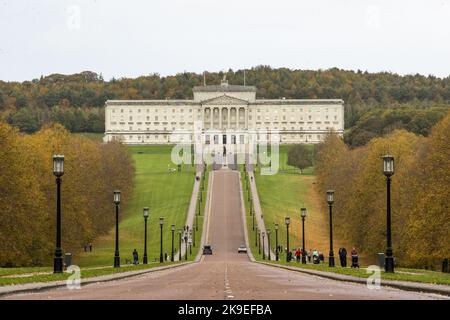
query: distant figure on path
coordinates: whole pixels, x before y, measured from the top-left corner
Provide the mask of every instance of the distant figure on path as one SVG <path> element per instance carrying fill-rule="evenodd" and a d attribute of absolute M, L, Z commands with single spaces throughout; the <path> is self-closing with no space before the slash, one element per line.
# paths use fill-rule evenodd
<path fill-rule="evenodd" d="M 319 252 L 319 261 L 323 261 L 322 262 L 324 261 L 324 256 L 322 252 Z"/>
<path fill-rule="evenodd" d="M 308 259 L 308 262 L 311 263 L 312 257 L 312 249 L 310 249 L 307 255 Z"/>
<path fill-rule="evenodd" d="M 312 259 L 314 264 L 318 264 L 320 263 L 319 256 L 319 251 L 318 253 L 317 249 L 314 249 L 313 253 L 312 254 Z"/>
<path fill-rule="evenodd" d="M 347 267 L 347 250 L 344 248 L 340 248 L 339 251 L 339 255 L 341 267 Z"/>
<path fill-rule="evenodd" d="M 295 252 L 295 254 L 297 262 L 300 262 L 301 252 L 300 248 L 298 248 Z"/>
<path fill-rule="evenodd" d="M 358 254 L 354 246 L 351 252 L 352 264 L 352 266 L 350 267 L 355 268 L 359 268 L 358 258 Z"/>
<path fill-rule="evenodd" d="M 138 253 L 136 249 L 134 249 L 133 254 L 133 264 L 136 265 L 139 263 L 138 257 Z"/>

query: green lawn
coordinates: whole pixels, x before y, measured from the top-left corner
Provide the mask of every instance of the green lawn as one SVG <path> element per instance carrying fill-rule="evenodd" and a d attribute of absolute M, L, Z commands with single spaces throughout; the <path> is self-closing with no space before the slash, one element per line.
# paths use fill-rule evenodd
<path fill-rule="evenodd" d="M 381 278 L 385 280 L 389 280 L 408 281 L 426 283 L 450 285 L 450 274 L 439 272 L 420 269 L 415 269 L 397 268 L 395 273 L 389 273 L 381 272 Z M 346 267 L 348 268 L 337 267 L 331 268 L 326 264 L 315 265 L 313 264 L 303 264 L 292 261 L 288 263 L 284 259 L 277 262 L 271 262 L 273 263 L 312 270 L 331 272 L 339 274 L 354 276 L 363 278 L 367 278 L 374 273 L 368 271 L 364 268 L 357 269 Z"/>
<path fill-rule="evenodd" d="M 53 274 L 51 268 L 46 268 L 40 271 L 36 268 L 19 268 L 23 269 L 20 274 L 18 268 L 11 268 L 15 276 L 11 277 L 3 273 L 0 274 L 0 286 L 10 285 L 14 285 L 37 282 L 46 282 L 63 280 L 67 280 L 72 274 L 72 273 Z M 162 264 L 158 263 L 151 263 L 147 265 L 127 265 L 120 268 L 109 267 L 101 268 L 81 268 L 80 277 L 83 279 L 112 274 L 116 274 L 124 272 L 141 270 L 170 265 L 175 263 L 169 261 Z"/>
<path fill-rule="evenodd" d="M 134 191 L 131 200 L 125 208 L 121 208 L 119 230 L 120 228 L 120 255 L 123 268 L 115 271 L 111 268 L 93 269 L 89 270 L 89 268 L 100 266 L 110 267 L 113 262 L 115 239 L 115 232 L 114 227 L 109 234 L 98 239 L 93 245 L 93 252 L 74 254 L 73 264 L 80 266 L 85 276 L 127 271 L 130 266 L 125 267 L 125 258 L 131 259 L 133 249 L 138 249 L 140 262 L 143 256 L 144 220 L 142 214 L 143 207 L 148 206 L 150 210 L 150 216 L 148 220 L 148 256 L 149 262 L 159 261 L 160 247 L 160 236 L 159 217 L 164 217 L 163 236 L 163 253 L 171 254 L 171 236 L 170 225 L 175 224 L 177 231 L 184 226 L 193 188 L 195 168 L 190 165 L 182 165 L 182 172 L 169 172 L 168 168 L 177 168 L 170 160 L 171 146 L 130 146 L 129 148 L 135 162 L 136 173 Z M 20 283 L 38 281 L 49 281 L 67 277 L 67 275 L 47 275 L 43 273 L 51 272 L 52 267 L 44 267 L 40 268 L 0 268 L 0 284 Z M 201 214 L 198 218 L 199 230 L 195 233 L 196 247 L 192 247 L 192 253 L 187 260 L 193 260 L 199 248 L 203 223 L 204 210 L 208 182 L 206 178 L 202 195 Z M 175 252 L 178 248 L 178 233 L 175 232 Z M 7 277 L 14 274 L 23 276 L 15 278 Z M 160 265 L 159 262 L 147 267 Z M 140 269 L 146 266 L 139 266 Z"/>
<path fill-rule="evenodd" d="M 123 263 L 126 258 L 131 259 L 133 249 L 137 249 L 141 259 L 143 254 L 144 220 L 142 214 L 143 207 L 149 206 L 150 210 L 150 215 L 148 219 L 148 257 L 149 261 L 159 260 L 160 248 L 160 233 L 159 218 L 164 216 L 163 235 L 163 252 L 169 254 L 171 250 L 171 234 L 170 227 L 173 223 L 177 229 L 184 226 L 194 181 L 194 168 L 189 165 L 182 165 L 182 172 L 169 172 L 168 168 L 177 168 L 170 160 L 171 146 L 129 146 L 135 163 L 136 173 L 134 184 L 134 192 L 128 206 L 122 209 L 120 224 L 120 253 Z M 75 256 L 74 263 L 80 266 L 105 265 L 111 265 L 113 261 L 114 249 L 114 229 L 110 234 L 99 239 L 94 244 L 93 252 Z M 177 247 L 179 242 L 175 241 L 175 246 Z"/>
<path fill-rule="evenodd" d="M 258 165 L 255 175 L 256 183 L 266 226 L 274 232 L 274 224 L 278 222 L 279 228 L 279 243 L 285 247 L 287 242 L 285 219 L 286 215 L 290 217 L 289 235 L 290 249 L 298 248 L 301 244 L 302 234 L 302 228 L 300 214 L 300 208 L 304 206 L 308 211 L 308 215 L 305 222 L 305 239 L 307 250 L 316 248 L 324 253 L 328 252 L 328 218 L 325 212 L 320 211 L 320 199 L 316 193 L 314 187 L 315 181 L 314 168 L 307 168 L 301 175 L 299 170 L 287 165 L 288 145 L 282 145 L 279 150 L 280 160 L 280 169 L 275 175 L 260 175 L 260 168 Z M 275 248 L 275 235 L 271 236 L 272 247 Z M 339 245 L 338 240 L 335 245 Z"/>

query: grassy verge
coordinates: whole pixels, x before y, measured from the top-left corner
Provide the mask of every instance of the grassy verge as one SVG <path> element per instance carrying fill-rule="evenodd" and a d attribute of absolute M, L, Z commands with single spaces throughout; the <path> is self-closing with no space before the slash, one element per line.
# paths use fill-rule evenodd
<path fill-rule="evenodd" d="M 181 172 L 172 172 L 168 170 L 177 168 L 171 161 L 171 152 L 172 146 L 130 146 L 129 149 L 135 162 L 136 174 L 134 183 L 135 185 L 132 197 L 127 206 L 121 211 L 120 232 L 120 252 L 122 261 L 132 258 L 132 252 L 135 248 L 139 253 L 139 259 L 142 260 L 144 240 L 144 220 L 142 214 L 143 207 L 150 207 L 150 214 L 148 221 L 148 262 L 159 261 L 160 247 L 160 233 L 159 218 L 164 217 L 163 234 L 163 253 L 171 254 L 171 225 L 174 224 L 177 229 L 184 226 L 195 177 L 194 172 L 196 168 L 183 164 Z M 115 238 L 115 233 L 113 229 L 109 234 L 99 239 L 94 243 L 93 252 L 82 253 L 74 257 L 74 264 L 81 266 L 110 266 L 113 261 Z M 175 248 L 179 246 L 175 238 Z"/>
<path fill-rule="evenodd" d="M 15 285 L 38 282 L 46 282 L 66 280 L 73 274 L 71 273 L 52 274 L 50 268 L 45 268 L 45 274 L 40 274 L 35 270 L 38 268 L 23 268 L 24 274 L 23 272 L 21 277 L 17 272 L 14 277 L 5 277 L 4 273 L 0 278 L 0 286 L 11 285 Z M 146 265 L 125 265 L 120 268 L 107 267 L 103 268 L 81 268 L 80 277 L 82 279 L 113 274 L 117 274 L 125 272 L 141 270 L 174 264 L 174 262 L 166 262 L 162 263 L 153 263 Z M 29 273 L 34 271 L 34 274 Z"/>
<path fill-rule="evenodd" d="M 395 273 L 386 273 L 381 270 L 381 276 L 382 280 L 390 280 L 405 281 L 436 284 L 450 285 L 450 274 L 419 269 L 415 269 L 397 268 Z M 368 272 L 366 268 L 362 268 L 358 269 L 337 267 L 331 268 L 324 264 L 317 265 L 311 264 L 302 264 L 295 261 L 287 262 L 282 259 L 279 262 L 271 261 L 271 263 L 306 269 L 311 270 L 315 270 L 335 273 L 363 278 L 367 278 L 374 273 L 372 272 Z"/>
<path fill-rule="evenodd" d="M 305 242 L 307 250 L 314 249 L 324 252 L 328 252 L 328 217 L 326 212 L 321 212 L 320 207 L 320 198 L 315 191 L 314 185 L 316 182 L 314 174 L 314 168 L 307 168 L 301 175 L 298 169 L 293 168 L 287 164 L 287 158 L 289 146 L 280 146 L 279 155 L 280 169 L 276 174 L 270 175 L 260 175 L 260 165 L 255 172 L 255 177 L 258 193 L 266 227 L 274 230 L 274 224 L 279 224 L 279 244 L 285 248 L 287 244 L 287 231 L 285 223 L 285 217 L 289 216 L 291 222 L 289 228 L 289 242 L 291 250 L 300 247 L 302 243 L 302 224 L 300 214 L 300 207 L 306 207 L 308 211 L 308 215 L 305 222 Z M 341 244 L 338 239 L 335 239 L 335 244 L 338 248 Z M 271 244 L 275 249 L 275 240 Z"/>
<path fill-rule="evenodd" d="M 138 147 L 130 147 L 136 166 L 135 190 L 131 202 L 123 211 L 120 223 L 120 248 L 122 267 L 117 269 L 111 267 L 114 253 L 114 230 L 108 235 L 94 243 L 93 252 L 79 254 L 74 256 L 74 264 L 81 266 L 81 276 L 84 278 L 156 267 L 171 264 L 171 261 L 159 263 L 160 242 L 159 216 L 164 217 L 163 238 L 164 252 L 170 255 L 171 251 L 171 224 L 175 224 L 176 228 L 174 240 L 175 253 L 178 249 L 179 243 L 178 229 L 184 226 L 195 177 L 194 173 L 195 169 L 188 165 L 184 165 L 181 172 L 168 173 L 168 166 L 175 167 L 170 161 L 171 146 L 140 146 Z M 0 285 L 6 285 L 36 282 L 43 282 L 67 279 L 70 274 L 63 274 L 53 275 L 51 267 L 30 267 L 28 268 L 0 268 Z M 143 225 L 142 209 L 145 205 L 150 207 L 150 217 L 148 221 L 148 249 L 149 265 L 125 265 L 125 258 L 131 259 L 131 253 L 134 248 L 138 249 L 140 261 L 142 262 L 143 252 Z M 188 261 L 193 261 L 200 247 L 208 181 L 206 176 L 200 204 L 200 214 L 198 218 L 198 229 L 195 233 L 195 247 L 192 245 L 192 254 L 188 254 Z M 197 201 L 196 214 L 198 213 L 198 203 Z"/>

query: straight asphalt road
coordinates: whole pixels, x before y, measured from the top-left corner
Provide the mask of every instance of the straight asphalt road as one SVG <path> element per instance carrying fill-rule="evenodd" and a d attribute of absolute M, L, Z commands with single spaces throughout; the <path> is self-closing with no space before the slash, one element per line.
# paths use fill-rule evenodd
<path fill-rule="evenodd" d="M 447 297 L 432 294 L 418 293 L 383 287 L 379 290 L 369 289 L 364 285 L 337 281 L 251 262 L 246 254 L 237 254 L 237 248 L 245 242 L 243 221 L 241 209 L 238 172 L 228 169 L 213 171 L 211 207 L 210 217 L 206 233 L 206 243 L 212 245 L 213 255 L 203 256 L 200 262 L 168 270 L 160 271 L 121 280 L 87 285 L 78 290 L 72 290 L 61 288 L 43 292 L 7 296 L 6 299 L 160 299 L 180 300 L 205 299 L 245 300 L 250 299 L 281 300 L 304 299 L 388 299 L 446 299 Z"/>

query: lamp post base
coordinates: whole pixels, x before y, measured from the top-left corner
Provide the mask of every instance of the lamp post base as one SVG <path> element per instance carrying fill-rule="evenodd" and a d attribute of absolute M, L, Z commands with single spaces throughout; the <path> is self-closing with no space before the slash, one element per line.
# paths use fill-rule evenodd
<path fill-rule="evenodd" d="M 120 256 L 116 255 L 114 258 L 114 266 L 115 268 L 119 268 L 120 266 Z"/>
<path fill-rule="evenodd" d="M 385 258 L 385 272 L 394 273 L 394 258 L 391 256 Z"/>
<path fill-rule="evenodd" d="M 335 267 L 335 263 L 334 256 L 329 256 L 329 267 Z"/>
<path fill-rule="evenodd" d="M 306 264 L 307 263 L 306 256 L 304 255 L 302 255 L 302 264 Z"/>
<path fill-rule="evenodd" d="M 147 254 L 144 254 L 143 259 L 143 264 L 148 264 L 148 259 Z"/>
<path fill-rule="evenodd" d="M 61 257 L 54 257 L 54 273 L 62 273 L 63 271 L 63 258 Z"/>

